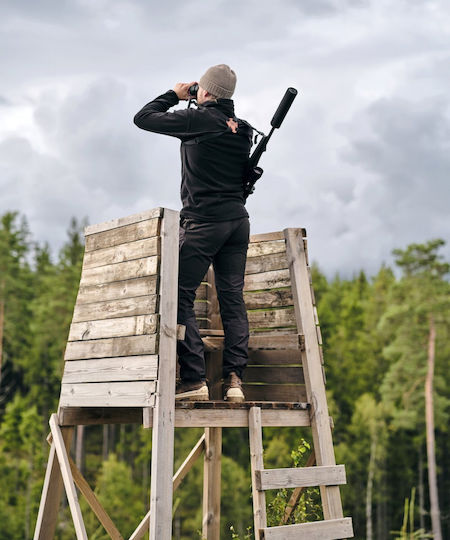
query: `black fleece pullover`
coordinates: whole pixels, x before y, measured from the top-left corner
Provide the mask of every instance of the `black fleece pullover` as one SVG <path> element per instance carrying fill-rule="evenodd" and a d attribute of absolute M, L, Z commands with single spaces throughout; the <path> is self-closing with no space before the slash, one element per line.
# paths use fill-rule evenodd
<path fill-rule="evenodd" d="M 172 89 L 145 105 L 135 116 L 133 121 L 140 129 L 176 137 L 181 140 L 181 157 L 182 167 L 181 198 L 183 206 L 179 216 L 197 221 L 224 221 L 248 216 L 245 206 L 242 181 L 252 142 L 252 129 L 244 122 L 234 117 L 234 105 L 232 99 L 219 99 L 215 101 L 209 101 L 199 107 L 166 112 L 180 101 Z M 226 124 L 230 118 L 235 120 L 238 124 L 236 133 Z M 203 136 L 215 133 L 222 135 L 200 140 L 193 145 L 192 142 Z"/>

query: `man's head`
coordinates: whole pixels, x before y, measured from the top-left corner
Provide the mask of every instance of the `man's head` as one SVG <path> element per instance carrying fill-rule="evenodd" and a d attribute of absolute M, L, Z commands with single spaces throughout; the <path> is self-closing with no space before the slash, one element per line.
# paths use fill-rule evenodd
<path fill-rule="evenodd" d="M 227 65 L 223 64 L 219 64 L 208 69 L 200 79 L 199 83 L 199 87 L 197 95 L 197 102 L 201 104 L 207 101 L 218 98 L 231 98 L 234 92 L 236 84 L 236 73 Z"/>

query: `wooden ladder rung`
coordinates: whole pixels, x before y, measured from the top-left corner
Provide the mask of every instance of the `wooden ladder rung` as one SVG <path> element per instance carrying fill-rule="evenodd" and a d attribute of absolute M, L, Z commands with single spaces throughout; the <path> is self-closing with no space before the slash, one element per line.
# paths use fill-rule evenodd
<path fill-rule="evenodd" d="M 310 487 L 326 485 L 327 486 L 346 484 L 345 465 L 336 465 L 334 466 L 318 466 L 297 468 L 267 469 L 259 470 L 255 471 L 256 484 L 258 490 L 265 490 L 300 487 Z"/>
<path fill-rule="evenodd" d="M 351 518 L 341 518 L 309 523 L 272 527 L 260 529 L 260 540 L 336 540 L 350 538 L 354 536 Z"/>

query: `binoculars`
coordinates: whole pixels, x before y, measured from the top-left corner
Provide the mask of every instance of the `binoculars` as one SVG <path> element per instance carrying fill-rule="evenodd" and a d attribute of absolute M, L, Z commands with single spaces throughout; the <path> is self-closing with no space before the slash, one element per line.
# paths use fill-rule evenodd
<path fill-rule="evenodd" d="M 193 84 L 188 90 L 189 95 L 194 99 L 197 98 L 197 94 L 199 86 L 198 84 Z"/>

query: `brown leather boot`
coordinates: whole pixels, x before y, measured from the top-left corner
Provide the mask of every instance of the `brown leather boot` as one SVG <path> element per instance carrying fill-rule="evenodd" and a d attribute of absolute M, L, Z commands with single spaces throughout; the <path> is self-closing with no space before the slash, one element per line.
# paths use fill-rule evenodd
<path fill-rule="evenodd" d="M 205 381 L 186 381 L 178 380 L 176 386 L 176 391 L 175 400 L 201 401 L 205 401 L 209 400 L 209 394 L 208 387 Z"/>
<path fill-rule="evenodd" d="M 231 372 L 225 381 L 225 385 L 224 392 L 225 392 L 224 399 L 231 402 L 241 402 L 245 401 L 245 397 L 242 388 L 242 381 L 235 372 Z"/>

